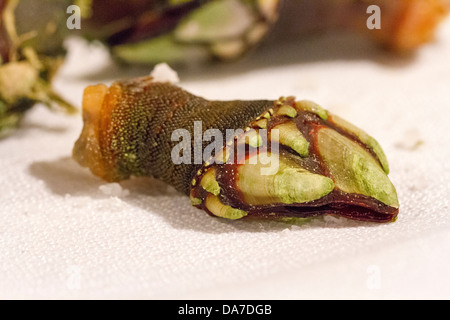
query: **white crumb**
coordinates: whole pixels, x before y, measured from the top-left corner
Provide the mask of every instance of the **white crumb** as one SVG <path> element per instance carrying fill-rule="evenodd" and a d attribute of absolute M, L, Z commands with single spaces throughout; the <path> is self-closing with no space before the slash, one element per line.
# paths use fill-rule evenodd
<path fill-rule="evenodd" d="M 107 183 L 109 184 L 104 184 L 100 186 L 99 185 L 99 190 L 104 194 L 108 196 L 119 197 L 125 197 L 129 195 L 129 190 L 127 189 L 123 189 L 121 185 L 118 183 Z"/>
<path fill-rule="evenodd" d="M 422 138 L 422 136 L 420 132 L 417 128 L 411 128 L 403 133 L 403 135 L 400 141 L 395 144 L 396 148 L 412 151 L 414 151 L 420 147 L 424 142 Z"/>
<path fill-rule="evenodd" d="M 292 231 L 302 230 L 304 227 L 303 225 L 295 225 L 295 224 L 291 226 L 290 229 Z"/>
<path fill-rule="evenodd" d="M 325 215 L 323 218 L 323 219 L 327 225 L 329 224 L 333 224 L 338 225 L 336 224 L 340 224 L 344 221 L 341 218 L 332 216 L 330 215 Z"/>
<path fill-rule="evenodd" d="M 172 69 L 167 63 L 161 63 L 156 65 L 150 74 L 154 79 L 155 81 L 160 82 L 170 82 L 175 84 L 180 82 L 177 72 Z"/>

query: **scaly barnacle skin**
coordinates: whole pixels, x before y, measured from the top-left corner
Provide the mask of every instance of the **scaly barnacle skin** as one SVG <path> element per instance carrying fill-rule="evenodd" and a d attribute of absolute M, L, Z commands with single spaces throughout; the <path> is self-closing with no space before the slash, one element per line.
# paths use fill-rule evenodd
<path fill-rule="evenodd" d="M 99 85 L 86 88 L 83 103 L 84 128 L 74 148 L 73 155 L 80 164 L 90 168 L 93 173 L 108 181 L 119 181 L 132 176 L 151 176 L 162 180 L 189 196 L 193 205 L 212 215 L 230 219 L 257 217 L 277 218 L 284 217 L 307 217 L 325 214 L 337 215 L 353 219 L 378 222 L 395 221 L 399 208 L 396 191 L 388 177 L 389 169 L 386 157 L 376 140 L 360 129 L 309 101 L 298 101 L 293 97 L 284 98 L 274 101 L 267 100 L 247 101 L 209 101 L 191 94 L 172 84 L 153 81 L 150 76 L 115 83 L 110 87 Z M 172 152 L 179 142 L 170 138 L 175 129 L 186 129 L 193 137 L 195 133 L 195 121 L 202 121 L 202 133 L 209 129 L 217 129 L 223 133 L 228 129 L 236 130 L 237 134 L 224 141 L 219 150 L 210 158 L 200 163 L 193 162 L 174 164 Z M 264 156 L 277 158 L 277 167 L 271 171 L 267 162 L 257 161 Z M 192 138 L 190 145 L 198 143 Z M 203 141 L 202 150 L 207 146 Z M 268 138 L 264 141 L 265 131 Z"/>

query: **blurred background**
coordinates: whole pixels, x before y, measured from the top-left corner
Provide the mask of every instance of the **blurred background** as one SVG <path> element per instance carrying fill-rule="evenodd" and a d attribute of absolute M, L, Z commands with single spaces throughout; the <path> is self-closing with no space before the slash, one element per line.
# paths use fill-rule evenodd
<path fill-rule="evenodd" d="M 116 65 L 107 68 L 121 67 L 117 76 L 127 74 L 131 70 L 145 66 L 149 68 L 157 63 L 165 62 L 181 71 L 203 68 L 199 73 L 210 74 L 209 69 L 218 67 L 231 73 L 249 68 L 256 68 L 294 63 L 308 63 L 321 60 L 370 58 L 372 51 L 386 53 L 386 60 L 407 62 L 421 46 L 433 41 L 436 30 L 448 12 L 450 5 L 448 0 L 393 1 L 383 0 L 372 1 L 334 0 L 321 1 L 299 0 L 137 0 L 130 1 L 83 0 L 0 0 L 0 43 L 1 70 L 0 83 L 0 133 L 7 135 L 7 130 L 17 127 L 24 113 L 37 102 L 72 112 L 76 109 L 62 97 L 60 92 L 53 90 L 52 79 L 67 56 L 67 40 L 76 37 L 96 46 L 102 46 Z M 304 41 L 311 38 L 320 39 L 326 38 L 328 42 L 327 48 L 318 52 Z M 80 67 L 86 59 L 79 59 Z"/>

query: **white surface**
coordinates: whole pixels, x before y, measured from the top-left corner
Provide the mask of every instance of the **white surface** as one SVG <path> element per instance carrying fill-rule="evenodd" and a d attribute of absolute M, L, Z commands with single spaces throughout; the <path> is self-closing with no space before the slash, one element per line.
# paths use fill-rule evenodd
<path fill-rule="evenodd" d="M 400 59 L 375 50 L 368 42 L 357 44 L 349 37 L 311 39 L 274 48 L 263 47 L 245 61 L 197 70 L 180 71 L 181 86 L 201 96 L 217 99 L 277 98 L 288 95 L 313 100 L 361 127 L 377 138 L 385 150 L 391 165 L 390 177 L 397 189 L 401 205 L 398 221 L 391 224 L 370 224 L 332 218 L 318 219 L 309 225 L 299 226 L 270 222 L 226 221 L 211 217 L 190 206 L 188 199 L 157 181 L 149 179 L 135 179 L 121 183 L 121 187 L 107 185 L 76 164 L 70 157 L 72 147 L 81 130 L 81 118 L 52 113 L 42 107 L 37 107 L 27 115 L 22 127 L 15 135 L 0 142 L 1 191 L 0 196 L 0 298 L 247 298 L 289 299 L 328 298 L 450 298 L 450 211 L 449 207 L 450 173 L 450 23 L 440 29 L 437 41 L 422 48 L 415 57 Z M 79 106 L 85 85 L 133 75 L 147 75 L 151 69 L 135 68 L 126 72 L 110 65 L 107 54 L 98 47 L 88 48 L 77 41 L 70 42 L 70 56 L 54 87 Z"/>

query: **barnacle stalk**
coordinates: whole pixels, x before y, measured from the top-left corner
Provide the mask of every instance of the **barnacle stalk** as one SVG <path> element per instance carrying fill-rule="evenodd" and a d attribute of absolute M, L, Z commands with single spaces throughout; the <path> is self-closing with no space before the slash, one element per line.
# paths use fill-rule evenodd
<path fill-rule="evenodd" d="M 65 21 L 65 10 L 71 1 L 63 0 L 52 1 L 48 0 L 0 0 L 0 135 L 5 135 L 18 125 L 25 112 L 38 102 L 42 103 L 48 106 L 56 106 L 72 114 L 76 109 L 53 90 L 51 86 L 52 79 L 63 60 L 64 52 L 62 44 L 66 34 Z"/>
<path fill-rule="evenodd" d="M 151 76 L 112 83 L 110 87 L 99 85 L 86 88 L 83 100 L 83 112 L 84 128 L 73 149 L 73 156 L 82 165 L 88 167 L 96 175 L 108 181 L 120 181 L 131 176 L 151 176 L 162 180 L 189 196 L 193 205 L 214 216 L 231 219 L 258 217 L 272 218 L 305 217 L 329 214 L 365 221 L 387 222 L 396 220 L 399 208 L 396 190 L 388 177 L 389 169 L 386 157 L 376 140 L 360 129 L 312 102 L 285 96 L 277 100 L 233 101 L 210 101 L 191 94 L 171 83 L 155 81 Z"/>

